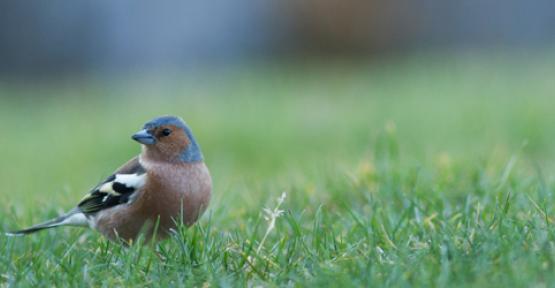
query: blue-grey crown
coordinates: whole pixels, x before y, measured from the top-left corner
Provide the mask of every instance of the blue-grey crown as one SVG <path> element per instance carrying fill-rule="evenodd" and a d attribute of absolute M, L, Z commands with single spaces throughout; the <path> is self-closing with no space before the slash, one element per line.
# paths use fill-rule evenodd
<path fill-rule="evenodd" d="M 200 147 L 196 141 L 193 135 L 191 129 L 187 125 L 181 118 L 173 116 L 163 116 L 155 118 L 144 125 L 144 129 L 150 129 L 161 126 L 168 125 L 172 125 L 183 129 L 190 141 L 188 146 L 182 153 L 180 157 L 183 162 L 197 162 L 203 160 L 203 156 Z"/>

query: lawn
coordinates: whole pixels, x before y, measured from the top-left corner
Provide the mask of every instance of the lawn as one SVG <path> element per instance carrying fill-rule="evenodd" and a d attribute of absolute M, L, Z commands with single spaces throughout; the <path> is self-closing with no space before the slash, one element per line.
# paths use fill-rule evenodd
<path fill-rule="evenodd" d="M 193 129 L 213 176 L 215 188 L 212 204 L 200 223 L 189 229 L 181 228 L 174 238 L 155 244 L 124 247 L 108 242 L 95 232 L 79 228 L 63 228 L 14 239 L 0 235 L 0 286 L 80 287 L 85 286 L 166 286 L 239 287 L 243 286 L 418 287 L 548 287 L 555 283 L 555 85 L 555 53 L 515 54 L 418 55 L 378 61 L 291 64 L 255 63 L 234 69 L 154 77 L 118 78 L 84 77 L 61 81 L 0 82 L 0 216 L 0 227 L 5 231 L 33 224 L 72 208 L 91 187 L 140 150 L 130 137 L 145 121 L 160 114 L 180 114 Z M 285 195 L 272 230 L 265 209 L 275 210 L 281 195 Z"/>

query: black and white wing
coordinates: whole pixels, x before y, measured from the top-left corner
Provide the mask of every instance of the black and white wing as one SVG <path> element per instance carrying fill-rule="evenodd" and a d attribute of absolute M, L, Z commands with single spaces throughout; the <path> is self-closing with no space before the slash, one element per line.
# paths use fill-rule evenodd
<path fill-rule="evenodd" d="M 136 192 L 144 186 L 146 179 L 146 171 L 139 162 L 138 158 L 134 158 L 97 186 L 78 204 L 77 208 L 86 215 L 94 214 L 102 210 L 118 205 L 129 203 L 133 198 L 135 192 Z"/>
<path fill-rule="evenodd" d="M 129 203 L 133 198 L 136 192 L 140 190 L 145 183 L 146 179 L 146 171 L 141 165 L 136 157 L 117 170 L 116 172 L 96 187 L 80 202 L 76 208 L 61 216 L 25 229 L 9 232 L 5 234 L 12 236 L 24 235 L 51 228 L 62 226 L 87 226 L 89 222 L 88 216 L 96 213 L 102 210 L 119 205 Z"/>

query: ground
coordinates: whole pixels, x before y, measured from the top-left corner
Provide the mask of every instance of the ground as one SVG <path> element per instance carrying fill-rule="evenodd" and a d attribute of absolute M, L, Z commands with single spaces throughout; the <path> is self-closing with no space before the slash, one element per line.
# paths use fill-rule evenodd
<path fill-rule="evenodd" d="M 173 239 L 156 244 L 124 247 L 108 242 L 95 232 L 80 228 L 61 228 L 21 238 L 0 237 L 0 283 L 4 286 L 200 286 L 204 287 L 269 286 L 329 286 L 333 287 L 388 286 L 446 287 L 475 286 L 547 287 L 555 282 L 554 174 L 555 162 L 555 54 L 545 51 L 530 55 L 463 54 L 406 56 L 398 59 L 295 64 L 255 63 L 239 68 L 154 78 L 149 76 L 112 80 L 107 77 L 80 77 L 63 81 L 5 82 L 0 85 L 0 227 L 5 231 L 30 225 L 72 208 L 91 187 L 140 150 L 129 136 L 155 115 L 172 114 L 182 116 L 193 129 L 214 178 L 214 197 L 209 210 L 197 226 L 180 229 Z M 285 199 L 277 210 L 278 200 L 285 191 Z"/>

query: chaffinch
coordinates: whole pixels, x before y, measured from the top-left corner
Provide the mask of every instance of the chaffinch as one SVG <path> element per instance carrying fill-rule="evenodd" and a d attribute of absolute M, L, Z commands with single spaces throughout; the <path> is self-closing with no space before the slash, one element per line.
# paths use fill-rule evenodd
<path fill-rule="evenodd" d="M 141 130 L 133 135 L 132 139 L 142 144 L 142 153 L 126 163 L 84 197 L 74 209 L 59 217 L 29 228 L 9 233 L 11 235 L 25 235 L 45 229 L 63 226 L 87 226 L 97 230 L 111 240 L 121 239 L 127 241 L 133 241 L 143 232 L 147 241 L 155 235 L 157 240 L 167 237 L 172 229 L 179 223 L 190 226 L 203 214 L 211 198 L 212 183 L 210 173 L 203 161 L 203 155 L 189 127 L 180 118 L 171 116 L 162 116 L 147 122 Z"/>

